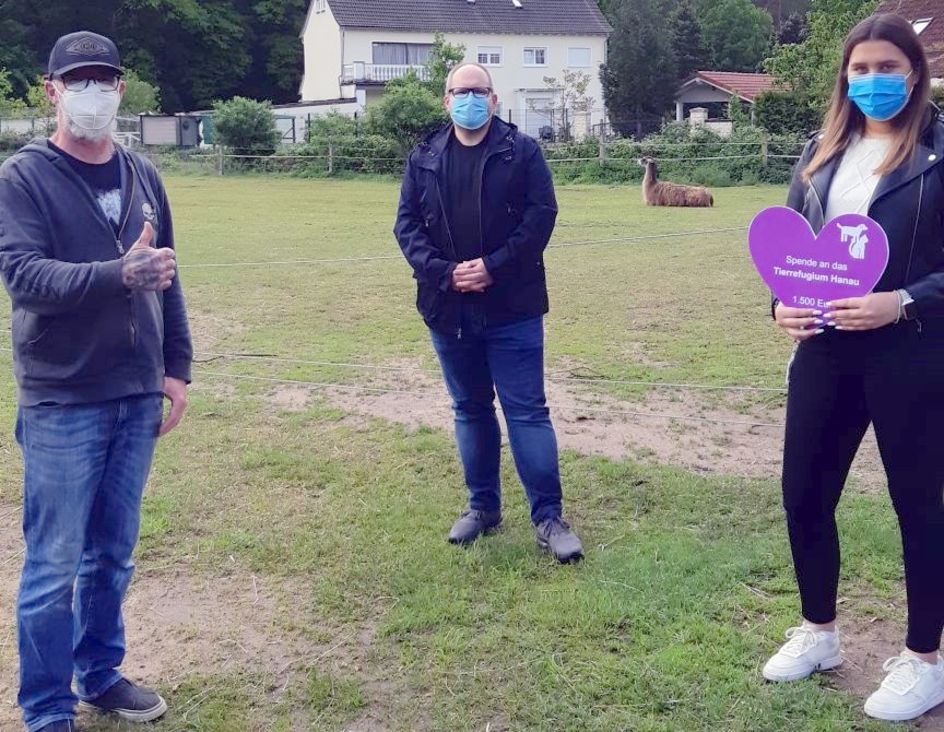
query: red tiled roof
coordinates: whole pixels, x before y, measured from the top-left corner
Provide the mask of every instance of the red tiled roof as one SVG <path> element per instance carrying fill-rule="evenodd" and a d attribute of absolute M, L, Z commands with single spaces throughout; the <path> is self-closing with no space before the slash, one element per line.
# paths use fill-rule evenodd
<path fill-rule="evenodd" d="M 921 41 L 929 60 L 932 76 L 936 78 L 944 78 L 944 0 L 882 0 L 875 13 L 894 13 L 902 16 L 910 22 L 931 19 L 930 24 L 918 35 Z"/>
<path fill-rule="evenodd" d="M 725 91 L 738 96 L 748 102 L 753 102 L 756 96 L 773 88 L 775 83 L 774 77 L 768 74 L 709 71 L 698 71 L 694 78 L 703 80 Z"/>

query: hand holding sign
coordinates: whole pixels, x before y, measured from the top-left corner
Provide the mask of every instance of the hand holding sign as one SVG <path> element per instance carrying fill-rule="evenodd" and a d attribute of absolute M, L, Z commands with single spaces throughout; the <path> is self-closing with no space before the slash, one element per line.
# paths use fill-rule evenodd
<path fill-rule="evenodd" d="M 806 220 L 798 213 L 785 207 L 772 207 L 760 212 L 752 221 L 749 231 L 749 248 L 757 270 L 774 295 L 787 307 L 825 311 L 833 301 L 864 297 L 870 293 L 879 281 L 888 263 L 889 252 L 887 236 L 879 224 L 866 216 L 851 214 L 840 216 L 827 223 L 816 236 Z"/>

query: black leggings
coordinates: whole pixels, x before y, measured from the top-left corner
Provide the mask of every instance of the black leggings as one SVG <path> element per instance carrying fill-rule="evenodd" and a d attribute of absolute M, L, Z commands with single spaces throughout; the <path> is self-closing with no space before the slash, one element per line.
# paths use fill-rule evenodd
<path fill-rule="evenodd" d="M 835 511 L 853 459 L 869 423 L 873 423 L 902 537 L 908 606 L 907 648 L 925 654 L 939 649 L 944 619 L 944 378 L 944 321 L 926 320 L 920 328 L 915 321 L 861 333 L 828 331 L 800 345 L 790 368 L 783 473 L 784 504 L 804 619 L 820 625 L 835 620 L 840 557 Z"/>

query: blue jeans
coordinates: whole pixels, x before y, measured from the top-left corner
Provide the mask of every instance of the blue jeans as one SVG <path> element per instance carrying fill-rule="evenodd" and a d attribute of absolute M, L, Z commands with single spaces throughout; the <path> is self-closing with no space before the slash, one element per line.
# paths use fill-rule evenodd
<path fill-rule="evenodd" d="M 496 390 L 504 413 L 512 452 L 519 477 L 526 491 L 534 524 L 562 514 L 562 496 L 556 436 L 550 418 L 544 390 L 543 353 L 544 344 L 543 317 L 497 327 L 487 327 L 480 319 L 464 318 L 461 335 L 448 335 L 431 331 L 432 341 L 441 363 L 446 384 L 453 400 L 456 436 L 472 510 L 499 511 L 501 504 L 500 469 L 500 431 L 494 404 Z"/>
<path fill-rule="evenodd" d="M 162 395 L 151 394 L 106 402 L 80 405 L 20 407 L 15 433 L 22 450 L 25 471 L 23 526 L 26 548 L 17 606 L 20 688 L 18 700 L 28 729 L 32 732 L 57 721 L 74 718 L 77 699 L 70 686 L 74 675 L 80 699 L 94 699 L 122 679 L 117 669 L 124 659 L 125 643 L 121 605 L 133 573 L 132 553 L 138 539 L 141 499 L 150 468 L 162 414 Z"/>

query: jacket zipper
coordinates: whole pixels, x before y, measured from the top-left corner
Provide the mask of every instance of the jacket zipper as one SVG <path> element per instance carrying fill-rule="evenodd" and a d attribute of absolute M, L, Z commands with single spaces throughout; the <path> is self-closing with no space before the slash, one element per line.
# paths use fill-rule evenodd
<path fill-rule="evenodd" d="M 451 233 L 451 229 L 443 200 L 442 190 L 439 181 L 438 176 L 434 173 L 433 177 L 436 185 L 437 197 L 439 200 L 441 214 L 443 218 L 450 247 L 454 259 L 458 260 L 458 256 L 453 238 Z M 457 338 L 462 339 L 461 317 L 457 332 Z"/>
<path fill-rule="evenodd" d="M 484 156 L 480 166 L 479 177 L 479 221 L 480 255 L 484 261 L 484 239 L 485 233 L 483 217 L 484 178 L 485 170 L 491 158 L 499 155 L 503 155 L 507 152 L 512 151 L 512 146 L 498 150 L 496 150 Z M 483 328 L 487 328 L 487 317 L 483 312 Z"/>
<path fill-rule="evenodd" d="M 131 178 L 131 193 L 128 205 L 127 204 L 124 220 L 120 223 L 116 238 L 116 244 L 119 254 L 123 257 L 126 253 L 123 245 L 121 241 L 121 237 L 126 227 L 134 201 L 136 190 L 137 175 L 133 165 L 128 164 L 128 172 Z M 134 303 L 133 292 L 128 292 L 127 299 L 129 306 L 129 337 L 132 350 L 136 348 L 136 324 L 134 310 Z"/>
<path fill-rule="evenodd" d="M 921 209 L 923 203 L 924 181 L 925 177 L 923 173 L 920 178 L 918 203 L 916 212 L 908 264 L 906 271 L 904 287 L 907 287 L 910 279 L 910 273 L 912 266 L 918 226 L 919 224 Z M 922 333 L 922 324 L 920 318 L 915 319 L 918 333 Z"/>

